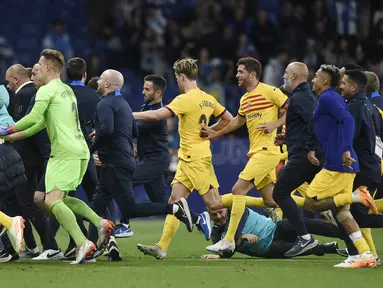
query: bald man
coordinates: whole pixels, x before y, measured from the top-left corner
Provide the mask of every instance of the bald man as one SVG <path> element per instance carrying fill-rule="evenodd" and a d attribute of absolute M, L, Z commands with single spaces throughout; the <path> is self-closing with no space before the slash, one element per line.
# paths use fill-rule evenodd
<path fill-rule="evenodd" d="M 273 195 L 275 201 L 283 211 L 288 220 L 292 223 L 296 230 L 298 236 L 294 246 L 290 250 L 285 253 L 285 257 L 294 257 L 302 254 L 316 246 L 319 243 L 309 234 L 304 222 L 302 212 L 291 197 L 291 192 L 306 182 L 310 183 L 321 168 L 324 158 L 315 136 L 313 121 L 313 114 L 317 103 L 317 99 L 313 93 L 309 84 L 307 81 L 309 73 L 307 66 L 303 63 L 299 62 L 294 62 L 289 64 L 285 71 L 284 78 L 284 87 L 290 94 L 289 103 L 286 114 L 286 136 L 285 140 L 287 145 L 289 162 L 282 171 L 274 188 Z M 314 165 L 308 160 L 308 151 L 314 151 L 319 162 Z"/>
<path fill-rule="evenodd" d="M 153 203 L 136 203 L 135 201 L 132 183 L 132 176 L 136 166 L 133 154 L 133 138 L 135 138 L 133 113 L 129 105 L 122 96 L 120 90 L 124 83 L 123 75 L 119 72 L 114 70 L 105 70 L 98 81 L 98 91 L 103 96 L 97 107 L 95 122 L 96 126 L 94 141 L 90 148 L 91 153 L 98 152 L 98 156 L 102 164 L 100 171 L 100 177 L 98 186 L 91 205 L 95 212 L 102 215 L 105 211 L 110 201 L 114 198 L 124 218 L 130 219 L 130 218 L 172 214 L 187 225 L 192 226 L 190 212 L 186 200 L 181 197 L 181 200 L 173 204 Z M 89 239 L 95 241 L 97 237 L 92 227 L 91 229 Z"/>

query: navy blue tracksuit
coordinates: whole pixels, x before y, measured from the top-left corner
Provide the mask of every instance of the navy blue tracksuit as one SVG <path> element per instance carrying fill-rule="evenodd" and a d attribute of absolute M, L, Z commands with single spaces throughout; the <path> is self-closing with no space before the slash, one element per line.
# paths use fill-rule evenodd
<path fill-rule="evenodd" d="M 167 180 L 167 173 L 170 162 L 170 159 L 168 147 L 168 142 L 167 119 L 149 122 L 137 121 L 136 124 L 138 136 L 137 137 L 137 147 L 138 161 L 132 179 L 133 186 L 144 185 L 145 190 L 151 202 L 156 203 L 168 203 Z M 156 110 L 163 107 L 162 102 L 154 104 L 144 104 L 139 111 Z M 121 223 L 129 223 L 129 219 L 121 219 Z"/>
<path fill-rule="evenodd" d="M 279 205 L 289 221 L 294 225 L 298 236 L 309 234 L 305 226 L 303 216 L 303 211 L 299 208 L 291 197 L 291 192 L 307 181 L 309 184 L 322 167 L 313 165 L 308 159 L 307 155 L 309 151 L 315 151 L 317 157 L 322 163 L 324 159 L 323 154 L 320 150 L 319 144 L 316 139 L 314 130 L 313 115 L 317 104 L 317 100 L 311 89 L 310 85 L 306 82 L 299 85 L 292 91 L 286 114 L 286 141 L 288 152 L 288 163 L 284 168 L 279 176 L 274 188 L 273 195 L 275 202 Z"/>
<path fill-rule="evenodd" d="M 133 155 L 133 147 L 134 121 L 132 111 L 129 104 L 124 100 L 119 91 L 115 91 L 104 96 L 97 106 L 95 122 L 96 126 L 96 135 L 95 140 L 90 149 L 92 153 L 98 150 L 98 155 L 102 164 L 100 171 L 100 178 L 96 193 L 93 198 L 91 206 L 97 214 L 103 215 L 111 200 L 115 199 L 123 217 L 127 219 L 138 217 L 172 214 L 173 205 L 157 203 L 135 203 L 132 181 L 136 164 Z M 93 228 L 88 237 L 92 241 L 97 241 L 97 234 Z"/>

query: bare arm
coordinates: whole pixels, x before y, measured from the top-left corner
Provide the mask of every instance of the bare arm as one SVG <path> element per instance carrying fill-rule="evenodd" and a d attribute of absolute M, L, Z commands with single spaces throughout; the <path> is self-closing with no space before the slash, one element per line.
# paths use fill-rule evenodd
<path fill-rule="evenodd" d="M 284 113 L 282 117 L 281 117 L 277 120 L 273 122 L 265 123 L 261 123 L 261 124 L 257 126 L 257 129 L 264 132 L 265 133 L 271 133 L 276 129 L 280 127 L 285 124 L 286 120 L 286 113 Z"/>
<path fill-rule="evenodd" d="M 220 117 L 220 120 L 216 123 L 214 125 L 210 126 L 211 129 L 215 131 L 218 131 L 222 129 L 230 123 L 230 122 L 233 118 L 232 114 L 228 111 L 226 110 L 224 114 Z"/>
<path fill-rule="evenodd" d="M 169 118 L 173 116 L 173 114 L 171 110 L 165 107 L 164 107 L 157 110 L 153 110 L 140 112 L 133 112 L 133 116 L 135 120 L 146 121 L 156 121 Z"/>
<path fill-rule="evenodd" d="M 203 127 L 201 133 L 202 131 L 202 134 L 207 136 L 206 139 L 212 139 L 217 138 L 224 135 L 236 130 L 245 124 L 246 120 L 246 118 L 239 115 L 238 115 L 232 119 L 224 128 L 218 131 L 215 131 L 210 128 L 206 126 Z"/>

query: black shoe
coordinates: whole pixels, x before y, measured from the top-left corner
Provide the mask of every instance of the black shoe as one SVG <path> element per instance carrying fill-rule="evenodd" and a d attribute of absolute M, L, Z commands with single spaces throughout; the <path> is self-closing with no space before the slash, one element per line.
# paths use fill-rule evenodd
<path fill-rule="evenodd" d="M 339 248 L 338 243 L 336 241 L 332 241 L 334 242 L 331 242 L 323 244 L 324 248 L 324 252 L 327 254 L 335 254 L 339 253 L 337 251 Z"/>
<path fill-rule="evenodd" d="M 339 248 L 341 249 L 336 249 L 337 254 L 344 257 L 348 257 L 349 256 L 348 249 L 346 248 Z"/>
<path fill-rule="evenodd" d="M 122 258 L 121 258 L 119 249 L 117 245 L 117 243 L 114 238 L 115 237 L 111 237 L 108 244 L 108 252 L 109 256 L 108 261 L 122 261 Z"/>
<path fill-rule="evenodd" d="M 188 205 L 187 201 L 183 198 L 182 198 L 177 202 L 173 204 L 180 206 L 179 207 L 178 211 L 174 214 L 179 220 L 185 224 L 188 231 L 191 232 L 193 231 L 193 224 L 190 211 Z"/>
<path fill-rule="evenodd" d="M 12 257 L 6 250 L 1 250 L 0 253 L 0 263 L 3 263 L 11 261 Z"/>
<path fill-rule="evenodd" d="M 298 256 L 311 249 L 318 245 L 318 241 L 314 239 L 311 235 L 309 240 L 305 240 L 302 236 L 298 236 L 295 242 L 293 247 L 283 255 L 286 255 L 284 256 L 289 258 L 293 257 Z"/>
<path fill-rule="evenodd" d="M 31 259 L 37 257 L 41 254 L 40 250 L 38 248 L 32 249 L 27 248 L 29 247 L 25 247 L 25 250 L 21 252 L 20 257 L 20 258 Z"/>
<path fill-rule="evenodd" d="M 12 257 L 10 261 L 11 262 L 20 262 L 20 258 L 19 254 L 15 253 L 17 254 L 12 255 Z"/>
<path fill-rule="evenodd" d="M 76 247 L 68 247 L 64 254 L 65 259 L 66 258 L 75 259 L 76 257 Z"/>

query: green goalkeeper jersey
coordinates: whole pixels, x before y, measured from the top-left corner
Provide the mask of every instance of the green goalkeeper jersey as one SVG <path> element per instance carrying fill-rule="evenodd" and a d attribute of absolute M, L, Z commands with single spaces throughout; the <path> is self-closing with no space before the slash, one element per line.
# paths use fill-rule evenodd
<path fill-rule="evenodd" d="M 44 128 L 46 128 L 51 144 L 51 157 L 64 160 L 89 159 L 89 150 L 84 138 L 80 125 L 77 106 L 77 100 L 72 89 L 61 81 L 62 80 L 58 78 L 50 81 L 47 85 L 40 88 L 37 93 L 35 103 L 31 112 L 15 124 L 18 131 L 24 131 L 28 137 L 32 136 Z"/>

